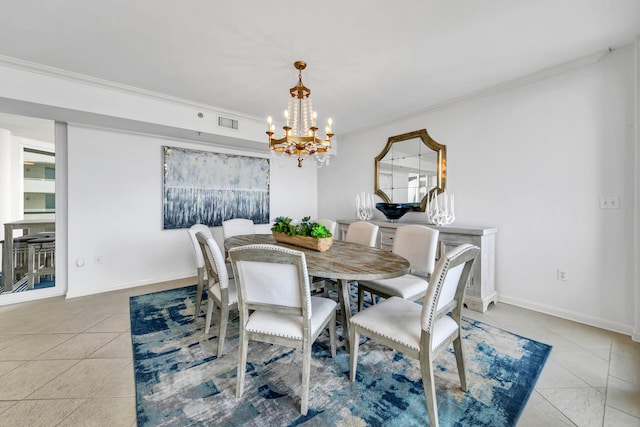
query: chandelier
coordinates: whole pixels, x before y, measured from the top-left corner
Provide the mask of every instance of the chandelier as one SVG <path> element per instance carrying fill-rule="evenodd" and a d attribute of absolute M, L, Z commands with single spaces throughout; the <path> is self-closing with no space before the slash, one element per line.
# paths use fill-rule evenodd
<path fill-rule="evenodd" d="M 278 139 L 274 138 L 275 127 L 270 116 L 268 120 L 268 132 L 270 149 L 285 156 L 297 156 L 298 167 L 302 167 L 302 161 L 307 158 L 312 158 L 316 160 L 319 166 L 329 163 L 329 152 L 331 148 L 331 139 L 334 135 L 332 131 L 332 121 L 329 117 L 325 130 L 326 140 L 318 137 L 316 122 L 317 114 L 313 109 L 310 89 L 304 86 L 302 82 L 302 72 L 306 67 L 306 63 L 302 61 L 295 61 L 294 66 L 298 71 L 298 82 L 290 91 L 290 97 L 284 115 L 286 124 L 283 128 L 282 138 Z"/>

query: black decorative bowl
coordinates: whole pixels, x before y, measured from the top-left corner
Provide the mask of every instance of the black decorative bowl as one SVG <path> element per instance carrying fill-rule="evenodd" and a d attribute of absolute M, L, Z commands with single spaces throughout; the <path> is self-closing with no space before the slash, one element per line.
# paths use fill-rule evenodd
<path fill-rule="evenodd" d="M 375 208 L 382 212 L 389 221 L 395 221 L 401 218 L 405 214 L 415 208 L 415 204 L 409 203 L 402 204 L 392 203 L 388 203 L 380 202 L 375 204 Z"/>

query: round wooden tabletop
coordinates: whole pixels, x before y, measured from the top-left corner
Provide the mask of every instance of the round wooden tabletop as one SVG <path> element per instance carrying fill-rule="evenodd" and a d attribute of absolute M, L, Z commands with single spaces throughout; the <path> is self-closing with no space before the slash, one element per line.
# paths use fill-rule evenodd
<path fill-rule="evenodd" d="M 250 235 L 241 235 L 227 238 L 224 243 L 225 249 L 229 250 L 235 247 L 253 244 L 271 244 L 285 247 L 304 252 L 306 258 L 307 268 L 310 275 L 332 279 L 355 280 L 373 280 L 397 277 L 409 273 L 410 264 L 406 259 L 393 253 L 370 247 L 349 242 L 334 240 L 330 249 L 322 252 L 274 241 L 273 235 L 265 234 L 252 234 Z"/>

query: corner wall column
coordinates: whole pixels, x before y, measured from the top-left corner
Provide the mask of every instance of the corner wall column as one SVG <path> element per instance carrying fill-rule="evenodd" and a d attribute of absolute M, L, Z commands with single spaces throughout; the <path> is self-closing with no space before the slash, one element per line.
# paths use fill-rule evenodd
<path fill-rule="evenodd" d="M 634 197 L 633 204 L 634 230 L 633 237 L 634 235 L 633 253 L 630 260 L 637 260 L 640 253 L 640 196 L 640 155 L 640 56 L 640 36 L 636 36 L 634 47 L 634 106 L 634 117 L 633 121 L 634 125 L 634 150 L 635 154 L 634 165 Z M 640 342 L 640 263 L 634 261 L 633 284 L 635 291 L 634 324 L 634 329 L 632 335 L 634 341 Z"/>

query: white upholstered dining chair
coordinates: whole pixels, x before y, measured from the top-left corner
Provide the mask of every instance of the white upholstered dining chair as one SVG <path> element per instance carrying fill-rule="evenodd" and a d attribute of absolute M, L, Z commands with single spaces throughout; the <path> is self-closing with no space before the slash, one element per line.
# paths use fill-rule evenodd
<path fill-rule="evenodd" d="M 229 252 L 238 289 L 240 320 L 240 330 L 236 396 L 241 397 L 243 393 L 249 339 L 253 340 L 290 347 L 303 350 L 302 384 L 301 391 L 301 414 L 306 416 L 308 409 L 308 402 L 312 343 L 325 328 L 329 327 L 331 354 L 335 358 L 336 346 L 336 303 L 332 299 L 311 296 L 305 254 L 299 251 L 273 245 L 249 245 L 231 249 Z"/>
<path fill-rule="evenodd" d="M 205 235 L 205 233 L 198 232 L 196 237 L 204 257 L 206 273 L 208 278 L 207 289 L 207 308 L 205 322 L 205 334 L 209 333 L 211 323 L 213 315 L 214 305 L 217 305 L 220 315 L 218 319 L 218 343 L 216 356 L 221 357 L 224 344 L 229 315 L 231 309 L 237 309 L 238 300 L 235 282 L 229 278 L 222 253 L 214 239 Z"/>
<path fill-rule="evenodd" d="M 462 390 L 466 392 L 467 386 L 462 345 L 461 324 L 461 315 L 466 285 L 474 262 L 479 252 L 477 247 L 466 243 L 450 250 L 438 260 L 432 275 L 430 285 L 421 305 L 405 299 L 393 297 L 357 313 L 350 319 L 350 343 L 351 347 L 350 372 L 350 380 L 355 381 L 360 336 L 364 335 L 409 357 L 419 359 L 430 425 L 434 427 L 438 425 L 438 418 L 434 380 L 433 359 L 452 343 L 454 350 Z"/>
<path fill-rule="evenodd" d="M 187 231 L 191 241 L 197 272 L 197 281 L 196 300 L 194 316 L 197 317 L 200 315 L 200 308 L 204 289 L 205 275 L 205 260 L 199 243 L 196 237 L 197 232 L 203 233 L 207 237 L 213 237 L 209 227 L 203 224 L 195 224 L 188 229 Z"/>
<path fill-rule="evenodd" d="M 224 239 L 238 235 L 255 234 L 255 226 L 252 220 L 249 219 L 239 218 L 232 219 L 226 220 L 222 222 L 223 233 Z"/>
<path fill-rule="evenodd" d="M 323 225 L 334 237 L 335 239 L 335 234 L 337 226 L 337 222 L 329 219 L 318 219 L 316 222 L 319 224 Z"/>
<path fill-rule="evenodd" d="M 422 225 L 406 225 L 397 228 L 394 236 L 392 252 L 405 258 L 410 262 L 410 272 L 400 277 L 370 281 L 358 281 L 358 310 L 362 310 L 365 291 L 371 294 L 372 303 L 375 304 L 375 295 L 387 298 L 394 296 L 413 301 L 423 298 L 429 284 L 428 280 L 434 268 L 438 243 L 439 231 Z"/>
<path fill-rule="evenodd" d="M 345 237 L 345 241 L 356 243 L 372 247 L 376 247 L 376 244 L 379 226 L 365 221 L 358 221 L 350 224 Z"/>
<path fill-rule="evenodd" d="M 240 218 L 234 218 L 222 222 L 223 234 L 223 239 L 240 235 L 255 234 L 255 225 L 252 220 L 248 219 Z M 233 277 L 233 272 L 231 267 L 230 260 L 226 257 L 227 261 L 226 265 L 230 277 Z"/>

